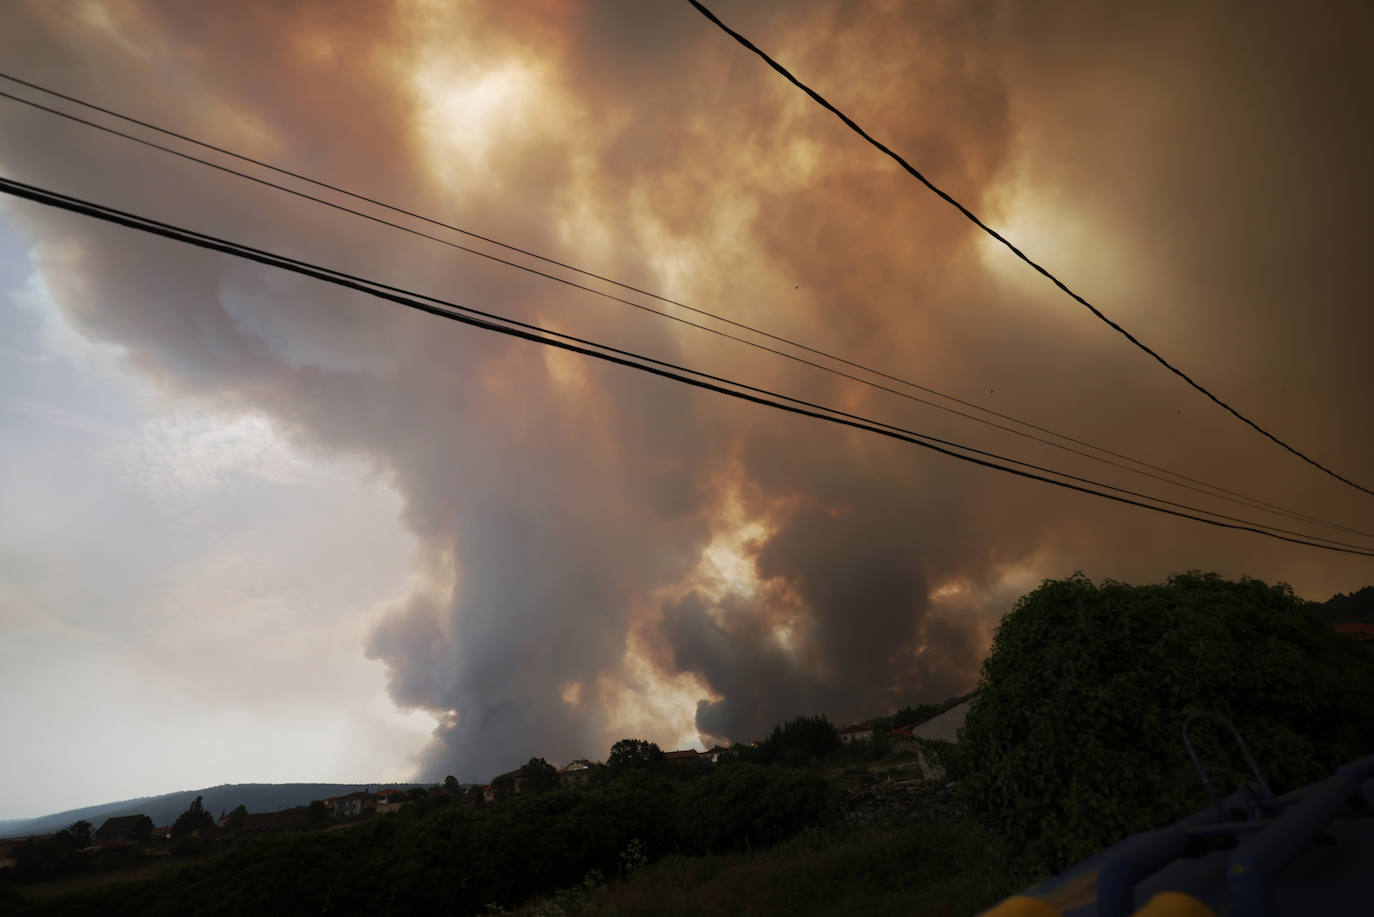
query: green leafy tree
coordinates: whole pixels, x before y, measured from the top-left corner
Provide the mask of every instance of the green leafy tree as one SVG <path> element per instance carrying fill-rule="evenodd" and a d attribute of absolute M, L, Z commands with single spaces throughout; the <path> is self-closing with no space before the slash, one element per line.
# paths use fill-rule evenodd
<path fill-rule="evenodd" d="M 834 796 L 828 782 L 815 771 L 764 767 L 756 764 L 743 763 L 713 771 L 709 776 L 688 785 L 680 800 L 676 826 L 679 838 L 687 850 L 697 853 L 716 853 L 771 845 L 792 836 L 806 828 L 823 824 L 832 811 Z"/>
<path fill-rule="evenodd" d="M 511 775 L 507 774 L 495 778 L 492 782 L 494 798 L 497 802 L 505 801 L 515 795 L 515 778 Z"/>
<path fill-rule="evenodd" d="M 240 805 L 231 811 L 225 824 L 225 828 L 230 831 L 236 832 L 242 830 L 246 822 L 247 809 L 245 805 Z"/>
<path fill-rule="evenodd" d="M 60 843 L 64 846 L 74 850 L 84 849 L 91 846 L 92 842 L 93 825 L 88 821 L 80 820 L 59 832 L 57 836 L 61 839 Z"/>
<path fill-rule="evenodd" d="M 318 827 L 324 824 L 328 819 L 328 808 L 322 800 L 313 800 L 307 808 L 306 815 L 306 819 L 308 824 L 314 827 Z"/>
<path fill-rule="evenodd" d="M 843 746 L 837 730 L 824 715 L 811 717 L 801 716 L 776 726 L 764 745 L 764 757 L 768 763 L 782 763 L 793 767 L 804 766 L 828 757 Z"/>
<path fill-rule="evenodd" d="M 1325 620 L 1332 624 L 1353 623 L 1374 623 L 1374 586 L 1367 586 L 1351 594 L 1337 593 L 1325 602 L 1315 606 L 1315 611 Z"/>
<path fill-rule="evenodd" d="M 543 758 L 531 758 L 520 770 L 520 780 L 523 793 L 538 793 L 558 788 L 558 771 Z"/>
<path fill-rule="evenodd" d="M 633 770 L 639 770 L 657 766 L 665 761 L 665 756 L 661 748 L 654 743 L 638 739 L 626 738 L 615 743 L 611 748 L 606 764 L 612 774 L 618 775 Z"/>
<path fill-rule="evenodd" d="M 484 807 L 486 803 L 484 789 L 481 785 L 473 784 L 466 792 L 466 798 L 468 802 L 473 808 L 478 809 Z"/>
<path fill-rule="evenodd" d="M 197 796 L 185 812 L 178 816 L 172 827 L 172 838 L 179 838 L 191 835 L 194 831 L 214 826 L 214 819 L 210 812 L 204 809 L 202 796 Z"/>
<path fill-rule="evenodd" d="M 1194 572 L 1171 577 L 1166 584 L 1137 587 L 1109 581 L 1098 586 L 1082 575 L 1045 583 L 1022 598 L 998 628 L 952 763 L 962 774 L 955 791 L 963 808 L 1002 838 L 1008 851 L 1025 851 L 1019 863 L 1030 872 L 1058 872 L 1127 835 L 1165 826 L 1210 804 L 1181 738 L 1181 725 L 1192 712 L 1212 711 L 1234 722 L 1276 795 L 1330 775 L 1337 767 L 1374 749 L 1374 655 L 1333 630 L 1286 586 L 1245 579 L 1237 583 Z M 1191 735 L 1215 786 L 1226 794 L 1252 779 L 1228 731 L 1200 720 Z"/>
<path fill-rule="evenodd" d="M 443 784 L 445 790 L 450 794 L 456 796 L 462 792 L 461 785 L 455 775 L 449 775 L 445 777 Z"/>

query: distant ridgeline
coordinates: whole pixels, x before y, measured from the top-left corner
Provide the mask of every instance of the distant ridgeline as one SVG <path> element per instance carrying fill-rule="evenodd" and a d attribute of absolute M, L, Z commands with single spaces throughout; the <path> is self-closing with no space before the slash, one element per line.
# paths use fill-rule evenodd
<path fill-rule="evenodd" d="M 404 783 L 342 784 L 316 783 L 292 784 L 234 784 L 126 800 L 71 810 L 29 819 L 0 821 L 0 837 L 21 837 L 54 833 L 79 820 L 86 820 L 97 826 L 106 818 L 139 814 L 147 814 L 157 827 L 171 824 L 198 796 L 202 797 L 205 810 L 216 817 L 243 804 L 249 812 L 270 812 L 309 804 L 312 800 L 344 795 L 353 792 L 389 788 L 407 789 L 422 784 Z"/>

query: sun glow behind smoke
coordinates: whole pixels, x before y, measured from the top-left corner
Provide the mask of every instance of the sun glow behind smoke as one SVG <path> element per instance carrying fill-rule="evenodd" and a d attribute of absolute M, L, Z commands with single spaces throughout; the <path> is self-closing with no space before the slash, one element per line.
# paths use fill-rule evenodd
<path fill-rule="evenodd" d="M 531 109 L 538 94 L 538 76 L 527 64 L 515 60 L 475 73 L 465 73 L 450 60 L 436 55 L 414 72 L 413 84 L 420 101 L 421 120 L 418 126 L 434 175 L 450 187 L 462 181 L 471 182 L 474 171 L 484 174 L 491 166 L 492 154 L 503 130 L 518 127 L 524 113 Z"/>
<path fill-rule="evenodd" d="M 704 747 L 704 741 L 696 724 L 697 707 L 703 701 L 714 703 L 723 699 L 697 673 L 666 671 L 652 648 L 656 642 L 644 635 L 658 625 L 659 609 L 695 591 L 707 595 L 714 607 L 733 599 L 755 600 L 766 594 L 770 585 L 759 577 L 755 556 L 776 528 L 768 518 L 750 518 L 735 484 L 722 481 L 726 494 L 721 498 L 713 537 L 702 551 L 696 567 L 680 582 L 658 591 L 628 639 L 621 679 L 602 675 L 597 688 L 606 705 L 608 719 L 627 735 L 637 734 L 673 737 L 673 748 Z M 794 650 L 794 640 L 788 621 L 780 619 L 772 624 L 774 640 L 787 651 Z M 708 612 L 719 627 L 728 630 L 731 624 L 718 606 Z"/>

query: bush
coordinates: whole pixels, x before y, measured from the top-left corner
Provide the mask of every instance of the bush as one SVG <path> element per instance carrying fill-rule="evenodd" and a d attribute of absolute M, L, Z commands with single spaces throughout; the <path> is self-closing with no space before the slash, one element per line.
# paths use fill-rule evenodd
<path fill-rule="evenodd" d="M 1099 587 L 1082 575 L 1045 583 L 1022 598 L 999 626 L 953 760 L 956 769 L 969 762 L 955 793 L 963 808 L 1001 836 L 1008 849 L 1025 851 L 1025 867 L 1056 873 L 1129 834 L 1164 826 L 1210 804 L 1181 738 L 1181 724 L 1193 711 L 1213 711 L 1231 720 L 1242 734 L 1275 795 L 1330 775 L 1339 765 L 1374 750 L 1374 656 L 1327 626 L 1286 586 L 1191 573 L 1172 577 L 1166 584 L 1138 587 L 1107 581 Z M 1250 777 L 1229 734 L 1205 720 L 1192 731 L 1193 741 L 1219 792 L 1227 794 Z"/>
<path fill-rule="evenodd" d="M 832 791 L 828 783 L 815 772 L 741 764 L 721 769 L 688 787 L 679 801 L 678 835 L 685 853 L 711 853 L 769 846 L 793 836 L 806 828 L 823 823 L 831 812 Z"/>
<path fill-rule="evenodd" d="M 939 739 L 918 738 L 916 741 L 924 760 L 938 769 L 946 781 L 959 781 L 967 771 L 964 764 L 964 749 L 957 743 Z"/>

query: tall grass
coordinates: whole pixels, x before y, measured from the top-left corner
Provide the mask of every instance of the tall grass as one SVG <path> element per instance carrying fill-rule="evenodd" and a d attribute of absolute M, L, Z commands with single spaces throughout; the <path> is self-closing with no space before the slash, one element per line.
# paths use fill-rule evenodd
<path fill-rule="evenodd" d="M 996 865 L 1000 860 L 994 841 L 972 822 L 949 825 L 915 824 L 899 828 L 840 832 L 813 830 L 768 850 L 732 855 L 666 858 L 602 889 L 581 889 L 533 904 L 517 912 L 525 917 L 554 917 L 590 914 L 624 917 L 717 914 L 748 915 L 888 915 L 896 913 L 942 917 L 969 917 L 1026 886 L 1026 877 L 1006 874 Z"/>

